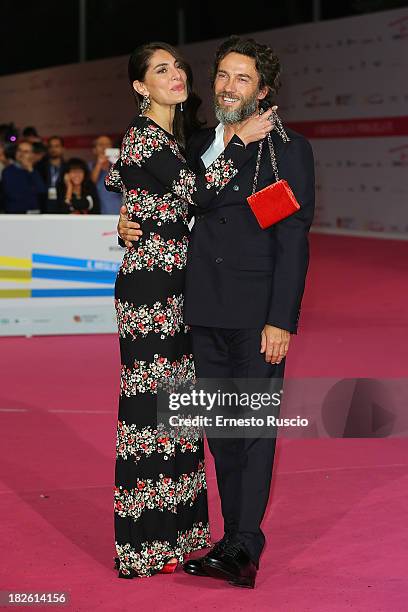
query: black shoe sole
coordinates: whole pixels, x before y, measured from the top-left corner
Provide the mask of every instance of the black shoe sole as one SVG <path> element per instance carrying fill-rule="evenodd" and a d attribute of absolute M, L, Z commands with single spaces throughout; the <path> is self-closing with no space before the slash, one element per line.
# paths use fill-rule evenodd
<path fill-rule="evenodd" d="M 255 578 L 251 578 L 247 577 L 249 578 L 240 578 L 235 580 L 231 580 L 227 581 L 232 585 L 238 587 L 252 589 L 256 588 L 255 587 Z"/>
<path fill-rule="evenodd" d="M 255 578 L 247 577 L 240 577 L 230 572 L 224 567 L 220 564 L 214 560 L 211 562 L 207 562 L 203 565 L 207 574 L 215 578 L 224 579 L 230 584 L 234 586 L 253 589 L 255 586 Z"/>

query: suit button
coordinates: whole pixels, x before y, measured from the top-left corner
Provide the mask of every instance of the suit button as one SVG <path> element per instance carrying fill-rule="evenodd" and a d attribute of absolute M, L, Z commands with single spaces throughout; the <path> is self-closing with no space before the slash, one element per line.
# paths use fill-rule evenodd
<path fill-rule="evenodd" d="M 223 258 L 219 257 L 218 256 L 215 260 L 215 263 L 219 264 L 223 262 Z"/>
<path fill-rule="evenodd" d="M 234 192 L 235 191 L 239 191 L 240 187 L 239 189 L 239 185 L 235 184 L 233 187 Z"/>
<path fill-rule="evenodd" d="M 219 221 L 221 224 L 225 224 L 227 222 L 227 218 L 225 217 L 221 217 L 219 220 Z"/>
<path fill-rule="evenodd" d="M 198 221 L 202 220 L 203 216 L 204 215 L 197 215 L 196 217 L 197 221 Z"/>

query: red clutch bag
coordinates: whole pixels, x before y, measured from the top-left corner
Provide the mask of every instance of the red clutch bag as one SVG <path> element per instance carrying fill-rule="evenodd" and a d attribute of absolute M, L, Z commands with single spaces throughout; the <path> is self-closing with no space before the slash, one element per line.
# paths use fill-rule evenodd
<path fill-rule="evenodd" d="M 259 191 L 256 190 L 263 145 L 263 140 L 260 141 L 258 149 L 258 155 L 252 193 L 247 199 L 248 203 L 258 222 L 261 228 L 265 229 L 287 217 L 299 210 L 300 206 L 294 194 L 286 180 L 279 180 L 277 164 L 272 140 L 270 134 L 267 135 L 272 166 L 274 171 L 276 182 Z M 278 117 L 273 113 L 276 123 L 277 130 L 286 143 L 289 139 Z"/>
<path fill-rule="evenodd" d="M 261 228 L 265 229 L 296 212 L 300 207 L 289 185 L 286 180 L 280 180 L 253 194 L 247 198 L 247 200 Z"/>

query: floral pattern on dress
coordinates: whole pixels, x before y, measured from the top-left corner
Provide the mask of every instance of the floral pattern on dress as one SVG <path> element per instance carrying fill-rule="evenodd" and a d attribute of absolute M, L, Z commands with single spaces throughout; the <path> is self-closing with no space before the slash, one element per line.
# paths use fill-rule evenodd
<path fill-rule="evenodd" d="M 115 166 L 111 166 L 109 171 L 104 180 L 104 182 L 106 187 L 116 191 L 123 191 L 124 187 L 119 171 Z"/>
<path fill-rule="evenodd" d="M 158 227 L 164 223 L 175 222 L 182 220 L 188 225 L 188 205 L 184 200 L 175 198 L 174 194 L 169 192 L 163 195 L 159 195 L 155 193 L 151 193 L 145 189 L 136 188 L 127 191 L 126 196 L 126 204 L 129 214 L 139 222 L 149 219 L 157 221 Z"/>
<path fill-rule="evenodd" d="M 156 152 L 161 150 L 165 147 L 170 147 L 171 151 L 181 160 L 185 162 L 185 158 L 183 157 L 175 140 L 169 138 L 163 130 L 158 126 L 152 123 L 148 123 L 145 127 L 141 128 L 133 126 L 125 134 L 122 144 L 121 153 L 121 160 L 124 164 L 129 165 L 136 163 L 139 167 L 143 164 L 144 160 L 148 159 Z"/>
<path fill-rule="evenodd" d="M 156 428 L 149 426 L 140 429 L 134 424 L 129 425 L 124 421 L 119 420 L 117 426 L 116 449 L 116 457 L 125 460 L 132 458 L 135 462 L 139 461 L 142 457 L 148 457 L 155 453 L 162 455 L 164 460 L 174 457 L 177 451 L 184 453 L 187 452 L 196 452 L 201 448 L 200 443 L 202 439 L 202 429 L 198 427 L 191 427 L 177 428 L 177 434 L 167 431 L 162 423 Z"/>
<path fill-rule="evenodd" d="M 187 251 L 189 239 L 187 235 L 182 237 L 181 240 L 170 239 L 166 240 L 158 234 L 151 232 L 146 240 L 138 246 L 126 250 L 121 266 L 120 271 L 124 274 L 132 273 L 136 270 L 143 270 L 152 271 L 157 267 L 171 274 L 174 268 L 181 270 L 185 268 L 187 259 Z"/>
<path fill-rule="evenodd" d="M 196 176 L 192 172 L 187 169 L 181 169 L 179 173 L 179 177 L 173 181 L 172 185 L 172 189 L 179 197 L 184 198 L 191 204 L 194 205 L 193 193 L 197 191 L 197 189 L 195 185 L 196 181 Z"/>
<path fill-rule="evenodd" d="M 238 172 L 238 170 L 231 159 L 226 160 L 222 153 L 207 169 L 205 176 L 207 183 L 206 187 L 209 189 L 215 187 L 217 194 Z"/>
<path fill-rule="evenodd" d="M 206 186 L 207 189 L 214 188 L 217 195 L 225 185 L 238 173 L 238 169 L 234 165 L 232 160 L 226 160 L 222 153 L 207 169 L 205 174 Z M 179 177 L 173 180 L 172 185 L 172 191 L 177 194 L 180 198 L 185 198 L 191 205 L 195 205 L 194 198 L 194 194 L 197 190 L 196 185 L 196 175 L 186 168 L 179 171 Z"/>
<path fill-rule="evenodd" d="M 115 304 L 119 335 L 125 339 L 128 335 L 134 340 L 139 337 L 145 338 L 150 332 L 160 334 L 160 338 L 164 339 L 169 336 L 172 336 L 181 331 L 186 334 L 189 328 L 183 322 L 183 294 L 168 296 L 164 305 L 161 301 L 157 301 L 151 306 L 144 304 L 135 306 L 127 301 L 123 302 L 119 299 L 115 299 Z"/>
<path fill-rule="evenodd" d="M 155 353 L 153 362 L 139 360 L 135 360 L 133 367 L 121 366 L 120 394 L 130 397 L 139 393 L 146 393 L 148 392 L 156 394 L 159 387 L 164 390 L 177 387 L 177 384 L 195 380 L 195 371 L 193 358 L 193 354 L 183 355 L 180 361 L 172 361 L 165 357 Z"/>
<path fill-rule="evenodd" d="M 114 510 L 117 515 L 123 518 L 130 518 L 136 522 L 145 510 L 156 510 L 177 513 L 180 505 L 192 507 L 200 492 L 207 489 L 204 464 L 200 461 L 195 472 L 181 474 L 177 480 L 160 472 L 158 480 L 137 478 L 135 488 L 129 489 L 119 486 L 114 488 Z"/>
<path fill-rule="evenodd" d="M 198 522 L 193 524 L 191 529 L 184 531 L 178 531 L 176 544 L 173 548 L 168 541 L 161 541 L 157 540 L 150 542 L 143 542 L 140 551 L 138 553 L 130 543 L 120 545 L 116 541 L 116 549 L 119 559 L 119 568 L 122 575 L 129 576 L 135 576 L 146 577 L 158 572 L 170 558 L 177 558 L 179 562 L 183 562 L 183 556 L 193 551 L 211 546 L 210 532 L 209 523 Z"/>

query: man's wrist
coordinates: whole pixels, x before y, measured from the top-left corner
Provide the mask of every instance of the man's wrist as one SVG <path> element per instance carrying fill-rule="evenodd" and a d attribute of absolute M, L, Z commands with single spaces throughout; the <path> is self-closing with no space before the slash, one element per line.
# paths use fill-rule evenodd
<path fill-rule="evenodd" d="M 241 136 L 239 132 L 235 132 L 233 136 L 234 137 L 239 139 L 244 146 L 246 148 L 249 143 Z"/>

